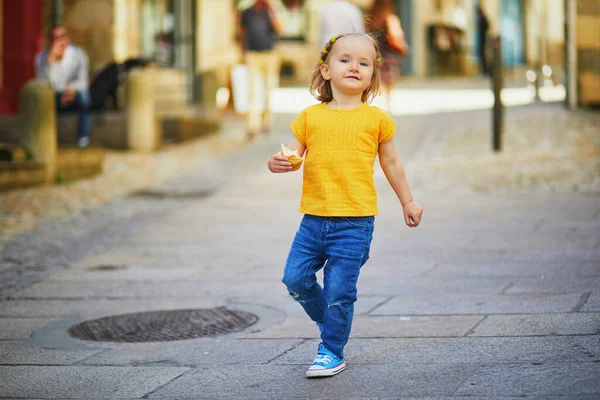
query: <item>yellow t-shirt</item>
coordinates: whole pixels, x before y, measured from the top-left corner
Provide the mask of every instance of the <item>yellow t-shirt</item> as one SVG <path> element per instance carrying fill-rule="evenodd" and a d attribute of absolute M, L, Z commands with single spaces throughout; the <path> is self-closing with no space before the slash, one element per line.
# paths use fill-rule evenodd
<path fill-rule="evenodd" d="M 395 133 L 395 122 L 386 112 L 377 107 L 365 103 L 354 109 L 331 109 L 324 102 L 306 108 L 296 117 L 291 126 L 294 135 L 306 148 L 304 164 L 302 196 L 299 210 L 303 213 L 321 216 L 372 216 L 378 214 L 377 197 L 373 179 L 374 162 L 378 152 L 379 144 L 392 138 Z"/>

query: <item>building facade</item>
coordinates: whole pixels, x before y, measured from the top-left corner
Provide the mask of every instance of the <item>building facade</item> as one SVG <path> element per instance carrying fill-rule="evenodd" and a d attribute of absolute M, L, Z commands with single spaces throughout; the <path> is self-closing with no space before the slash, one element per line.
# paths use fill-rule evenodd
<path fill-rule="evenodd" d="M 18 1 L 0 0 L 0 114 L 13 114 L 17 112 L 18 106 L 18 97 L 21 87 L 29 80 L 33 78 L 35 73 L 33 61 L 36 53 L 42 49 L 42 36 L 41 32 L 42 20 L 42 0 L 24 0 Z"/>
<path fill-rule="evenodd" d="M 16 113 L 18 91 L 25 82 L 33 77 L 33 57 L 44 45 L 46 32 L 56 19 L 56 5 L 60 4 L 62 22 L 67 28 L 74 43 L 84 48 L 90 60 L 90 74 L 94 77 L 107 63 L 140 57 L 150 59 L 164 68 L 178 72 L 178 81 L 190 102 L 211 102 L 216 87 L 229 86 L 230 67 L 243 60 L 237 37 L 237 12 L 251 4 L 251 0 L 0 0 L 0 113 Z M 595 82 L 598 66 L 597 48 L 598 0 L 395 0 L 396 8 L 403 25 L 411 50 L 403 65 L 404 74 L 420 77 L 445 76 L 467 76 L 479 74 L 479 47 L 482 41 L 477 36 L 476 8 L 482 6 L 491 24 L 490 35 L 502 37 L 502 58 L 506 68 L 518 74 L 529 68 L 552 67 L 555 80 L 565 83 L 565 60 L 571 60 L 570 76 L 576 83 L 569 86 L 575 89 L 581 85 L 579 74 L 588 82 Z M 286 67 L 291 68 L 296 83 L 305 83 L 323 44 L 318 42 L 320 11 L 330 0 L 278 0 L 277 12 L 285 26 L 285 35 L 276 42 Z M 565 33 L 573 28 L 572 37 L 575 59 L 565 52 Z M 374 0 L 351 0 L 367 12 Z M 573 7 L 573 17 L 567 20 L 565 11 Z M 579 95 L 589 96 L 590 90 L 578 90 Z"/>
<path fill-rule="evenodd" d="M 235 39 L 235 0 L 230 0 L 0 0 L 0 54 L 2 58 L 0 80 L 0 113 L 13 114 L 17 111 L 18 93 L 23 84 L 34 77 L 34 56 L 46 45 L 46 33 L 58 19 L 67 29 L 73 43 L 82 47 L 87 53 L 90 64 L 90 76 L 94 76 L 110 62 L 142 57 L 151 60 L 162 67 L 176 71 L 177 84 L 181 83 L 181 74 L 185 78 L 183 83 L 189 102 L 205 97 L 200 93 L 205 86 L 202 81 L 217 81 L 216 85 L 226 85 L 228 67 L 240 61 L 240 51 Z M 62 10 L 59 19 L 55 14 L 57 9 Z"/>

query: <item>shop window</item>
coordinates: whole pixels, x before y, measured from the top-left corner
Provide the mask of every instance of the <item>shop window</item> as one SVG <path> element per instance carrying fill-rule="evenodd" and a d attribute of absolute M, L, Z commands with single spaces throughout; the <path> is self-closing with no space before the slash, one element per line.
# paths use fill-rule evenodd
<path fill-rule="evenodd" d="M 142 0 L 140 8 L 141 36 L 141 53 L 142 57 L 153 60 L 160 65 L 170 67 L 174 66 L 174 33 L 175 13 L 174 6 L 175 0 Z"/>

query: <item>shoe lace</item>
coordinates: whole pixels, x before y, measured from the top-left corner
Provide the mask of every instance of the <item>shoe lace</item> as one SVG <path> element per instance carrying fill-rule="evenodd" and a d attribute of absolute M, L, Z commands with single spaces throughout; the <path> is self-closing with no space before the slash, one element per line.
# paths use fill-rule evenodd
<path fill-rule="evenodd" d="M 314 362 L 318 363 L 322 363 L 327 364 L 333 361 L 333 357 L 327 354 L 323 354 L 319 353 L 316 358 Z"/>

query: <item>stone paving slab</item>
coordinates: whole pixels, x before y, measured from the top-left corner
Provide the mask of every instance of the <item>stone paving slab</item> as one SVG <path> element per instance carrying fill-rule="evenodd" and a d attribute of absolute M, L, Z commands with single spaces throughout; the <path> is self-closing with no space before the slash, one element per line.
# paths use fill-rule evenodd
<path fill-rule="evenodd" d="M 369 315 L 418 315 L 491 314 L 538 313 L 562 313 L 572 311 L 581 298 L 581 294 L 574 293 L 572 294 L 554 294 L 532 295 L 528 294 L 500 295 L 487 295 L 441 296 L 437 295 L 427 296 L 398 296 L 393 298 L 388 302 L 373 310 Z"/>
<path fill-rule="evenodd" d="M 173 268 L 196 269 L 203 277 L 213 279 L 220 279 L 233 278 L 231 270 L 225 267 L 234 265 L 239 268 L 238 273 L 252 268 L 260 262 L 267 262 L 255 252 L 250 250 L 242 250 L 232 253 L 230 248 L 207 250 L 201 254 L 189 254 L 184 251 L 178 252 L 171 250 L 167 251 L 151 250 L 139 250 L 124 259 L 134 260 L 134 264 L 128 264 L 124 262 L 122 257 L 118 255 L 112 256 L 107 260 L 109 265 L 128 265 L 134 267 L 152 267 Z M 285 255 L 276 261 L 285 260 Z M 239 265 L 241 260 L 246 260 L 243 265 Z M 130 250 L 125 249 L 120 251 L 126 252 Z"/>
<path fill-rule="evenodd" d="M 505 365 L 481 366 L 455 394 L 462 396 L 482 396 L 486 395 L 499 396 L 521 396 L 534 395 L 538 396 L 555 395 L 569 396 L 594 394 L 600 397 L 600 363 L 566 363 L 564 364 L 525 365 Z"/>
<path fill-rule="evenodd" d="M 239 270 L 239 274 L 234 278 L 238 278 L 241 281 L 250 281 L 265 280 L 277 283 L 275 288 L 279 287 L 280 290 L 287 292 L 281 280 L 287 254 L 273 262 L 265 258 L 259 257 L 257 254 L 252 261 L 248 260 L 249 268 L 237 268 L 234 263 L 224 264 L 214 264 L 214 268 L 217 269 L 227 268 Z M 194 279 L 204 279 L 204 273 L 200 270 L 194 277 Z M 274 259 L 275 258 L 272 254 L 270 258 Z"/>
<path fill-rule="evenodd" d="M 469 336 L 542 336 L 596 334 L 600 332 L 600 313 L 568 313 L 564 314 L 547 314 L 503 315 L 490 315 L 469 334 Z"/>
<path fill-rule="evenodd" d="M 506 260 L 512 262 L 545 262 L 543 261 L 558 262 L 580 263 L 589 262 L 594 262 L 600 259 L 600 250 L 579 250 L 575 251 L 531 251 L 516 253 L 507 256 Z"/>
<path fill-rule="evenodd" d="M 371 278 L 396 276 L 406 278 L 419 277 L 426 273 L 434 267 L 435 262 L 429 259 L 422 257 L 399 257 L 392 253 L 387 253 L 379 249 L 375 246 L 371 246 L 371 257 L 365 265 L 361 268 L 360 279 L 364 279 Z"/>
<path fill-rule="evenodd" d="M 399 338 L 365 339 L 351 337 L 350 341 L 345 349 L 345 357 L 347 362 L 353 364 L 413 364 L 431 364 L 510 363 L 537 363 L 550 361 L 558 356 L 571 342 L 571 337 L 513 338 Z M 296 364 L 310 362 L 316 352 L 319 340 L 309 340 L 271 362 L 277 364 Z"/>
<path fill-rule="evenodd" d="M 2 301 L 0 309 L 0 317 L 59 317 L 64 318 L 78 315 L 84 318 L 97 318 L 110 315 L 144 311 L 189 308 L 210 308 L 225 305 L 222 299 L 204 297 L 200 298 L 176 299 L 166 298 L 122 299 L 111 300 L 105 299 L 73 301 L 67 300 L 12 300 Z"/>
<path fill-rule="evenodd" d="M 266 340 L 256 340 L 230 339 L 226 337 L 219 338 L 205 338 L 181 341 L 154 343 L 145 343 L 127 344 L 123 343 L 111 344 L 109 350 L 87 359 L 83 364 L 90 365 L 152 365 L 153 363 L 172 366 L 231 365 L 232 370 L 238 368 L 240 364 L 265 364 L 299 345 L 304 340 L 298 339 Z"/>
<path fill-rule="evenodd" d="M 17 340 L 27 338 L 35 331 L 58 320 L 54 318 L 0 318 L 0 340 Z"/>
<path fill-rule="evenodd" d="M 511 229 L 506 229 L 502 230 L 492 229 L 477 235 L 477 232 L 471 232 L 472 239 L 469 243 L 461 242 L 472 248 L 489 248 L 491 245 L 497 248 L 526 249 L 529 251 L 559 248 L 566 250 L 577 250 L 581 249 L 592 250 L 596 248 L 598 241 L 595 237 L 583 236 L 578 241 L 570 238 L 574 235 L 567 231 L 561 232 L 553 228 L 533 229 L 520 229 L 519 224 L 515 224 L 516 226 Z"/>
<path fill-rule="evenodd" d="M 351 337 L 356 338 L 379 338 L 402 337 L 459 337 L 463 336 L 480 321 L 484 318 L 480 316 L 445 316 L 423 317 L 377 317 L 356 315 L 353 321 Z M 319 332 L 314 322 L 306 316 L 288 317 L 283 323 L 268 330 L 247 335 L 251 338 L 271 338 L 275 339 L 284 338 L 314 338 L 319 336 Z"/>
<path fill-rule="evenodd" d="M 580 311 L 587 312 L 600 311 L 600 293 L 598 292 L 594 292 L 596 293 L 591 293 L 591 294 L 587 299 L 586 303 L 583 306 Z"/>
<path fill-rule="evenodd" d="M 129 266 L 122 264 L 105 264 L 87 269 L 64 269 L 53 274 L 48 277 L 48 281 L 63 282 L 73 281 L 82 282 L 113 281 L 129 282 L 136 281 L 158 281 L 162 282 L 169 281 L 183 281 L 197 275 L 199 271 L 195 268 L 176 268 Z"/>
<path fill-rule="evenodd" d="M 600 335 L 597 334 L 592 336 L 580 336 L 574 337 L 571 343 L 566 347 L 557 360 L 559 362 L 600 362 Z"/>
<path fill-rule="evenodd" d="M 0 342 L 0 365 L 22 365 L 26 364 L 39 365 L 69 365 L 83 360 L 98 353 L 98 351 L 74 349 L 47 349 L 34 347 L 18 342 L 9 341 L 7 342 Z"/>
<path fill-rule="evenodd" d="M 81 211 L 59 220 L 42 224 L 33 231 L 18 235 L 0 244 L 0 262 L 16 260 L 19 267 L 2 271 L 2 281 L 0 281 L 0 297 L 6 297 L 35 282 L 52 272 L 63 268 L 75 260 L 82 258 L 89 252 L 93 252 L 116 243 L 142 227 L 146 223 L 169 212 L 175 203 L 169 201 L 162 203 L 160 208 L 135 199 L 118 199 L 110 203 L 95 208 L 93 212 Z M 4 284 L 4 280 L 9 281 L 9 285 Z"/>
<path fill-rule="evenodd" d="M 600 262 L 586 262 L 577 272 L 578 276 L 588 277 L 589 276 L 596 277 L 600 277 Z"/>
<path fill-rule="evenodd" d="M 223 296 L 227 295 L 226 302 L 230 303 L 255 304 L 262 305 L 284 312 L 287 317 L 301 317 L 308 318 L 302 307 L 289 296 L 284 286 L 281 282 L 277 282 L 267 291 L 260 293 L 253 292 L 249 295 L 234 295 L 231 293 L 219 293 Z M 354 311 L 355 315 L 367 315 L 373 309 L 390 298 L 386 296 L 372 296 L 358 294 L 358 300 L 355 304 Z M 272 288 L 279 289 L 279 291 Z"/>
<path fill-rule="evenodd" d="M 511 294 L 524 293 L 553 293 L 596 292 L 600 292 L 600 278 L 591 277 L 581 278 L 569 278 L 564 277 L 560 278 L 552 278 L 536 279 L 524 278 L 517 281 L 505 292 Z"/>
<path fill-rule="evenodd" d="M 140 398 L 188 371 L 186 368 L 177 368 L 163 367 L 159 368 L 133 367 L 100 367 L 46 366 L 0 366 L 0 397 L 11 398 L 33 397 L 44 398 L 56 398 L 95 399 Z"/>
<path fill-rule="evenodd" d="M 376 397 L 391 397 L 400 395 L 407 396 L 423 397 L 432 396 L 451 396 L 459 385 L 475 370 L 475 366 L 471 365 L 452 364 L 452 365 L 431 364 L 427 365 L 399 364 L 394 365 L 381 365 L 382 369 L 379 371 L 382 378 L 373 389 L 369 390 L 366 395 Z"/>
<path fill-rule="evenodd" d="M 169 384 L 149 396 L 150 399 L 193 399 L 197 398 L 210 399 L 239 399 L 243 398 L 260 399 L 303 399 L 326 398 L 355 399 L 397 397 L 399 392 L 409 396 L 420 396 L 451 395 L 459 382 L 474 370 L 474 366 L 406 366 L 400 369 L 396 366 L 374 365 L 353 365 L 333 379 L 305 379 L 306 366 L 277 365 L 257 366 L 250 365 L 235 369 L 220 367 L 201 367 Z M 432 380 L 436 382 L 435 386 L 431 384 Z"/>
<path fill-rule="evenodd" d="M 399 262 L 406 257 L 414 257 L 425 258 L 436 263 L 440 262 L 457 263 L 495 263 L 504 262 L 508 254 L 507 250 L 499 249 L 476 249 L 465 246 L 463 247 L 452 247 L 448 248 L 437 244 L 432 243 L 424 236 L 423 241 L 416 243 L 411 241 L 405 241 L 411 245 L 404 244 L 400 236 L 397 241 L 393 241 L 381 245 L 379 251 L 385 253 L 390 252 L 398 257 Z M 422 243 L 427 243 L 427 246 L 423 246 Z"/>
<path fill-rule="evenodd" d="M 466 295 L 471 294 L 499 294 L 512 283 L 512 279 L 508 278 L 458 277 L 420 277 L 406 278 L 400 275 L 394 275 L 390 276 L 377 278 L 359 277 L 359 289 L 362 293 L 367 294 L 413 296 L 423 296 L 433 292 L 439 295 L 461 293 Z"/>
<path fill-rule="evenodd" d="M 106 265 L 121 266 L 125 266 L 134 268 L 139 267 L 148 268 L 152 267 L 161 268 L 170 268 L 181 267 L 178 260 L 166 255 L 147 255 L 133 254 L 119 251 L 117 247 L 107 248 L 101 253 L 93 254 L 69 264 L 68 269 L 64 270 L 65 275 L 78 270 L 88 271 L 92 268 Z"/>
<path fill-rule="evenodd" d="M 468 264 L 463 263 L 457 264 L 440 263 L 434 268 L 426 273 L 430 276 L 438 277 L 443 276 L 456 276 L 461 277 L 465 276 L 472 277 L 516 277 L 520 278 L 527 277 L 535 277 L 539 278 L 544 277 L 561 277 L 580 276 L 582 265 L 579 267 L 563 263 L 542 263 L 538 264 L 524 263 Z"/>
<path fill-rule="evenodd" d="M 257 293 L 269 292 L 278 286 L 283 292 L 284 288 L 279 279 L 274 277 L 273 281 L 244 281 L 230 282 L 222 277 L 219 281 L 212 281 L 208 279 L 164 282 L 156 281 L 143 281 L 123 282 L 115 280 L 109 281 L 46 281 L 35 284 L 26 289 L 13 295 L 14 299 L 78 299 L 105 298 L 119 299 L 164 297 L 177 298 L 194 297 L 198 298 L 220 296 L 224 297 L 239 296 L 251 296 Z"/>

